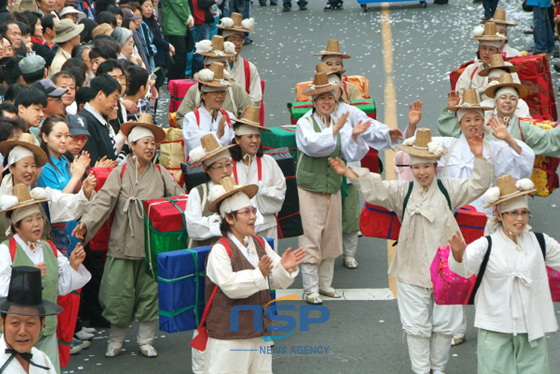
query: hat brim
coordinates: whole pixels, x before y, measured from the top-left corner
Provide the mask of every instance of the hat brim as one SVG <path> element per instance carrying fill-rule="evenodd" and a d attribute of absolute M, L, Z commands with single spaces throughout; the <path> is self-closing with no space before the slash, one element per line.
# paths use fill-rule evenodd
<path fill-rule="evenodd" d="M 244 185 L 227 192 L 213 201 L 209 204 L 208 209 L 212 212 L 217 212 L 217 206 L 224 200 L 229 197 L 238 192 L 243 192 L 251 199 L 257 194 L 258 190 L 258 185 L 254 184 L 250 184 L 248 185 Z"/>
<path fill-rule="evenodd" d="M 346 54 L 333 52 L 329 52 L 325 51 L 326 52 L 322 52 L 313 54 L 315 56 L 339 56 L 343 59 L 350 59 L 351 57 L 351 56 Z"/>
<path fill-rule="evenodd" d="M 491 98 L 494 98 L 497 90 L 503 87 L 511 87 L 517 89 L 520 98 L 522 98 L 526 97 L 529 93 L 529 89 L 525 86 L 521 84 L 517 83 L 504 83 L 502 84 L 498 84 L 488 87 L 485 92 L 486 95 Z"/>
<path fill-rule="evenodd" d="M 237 124 L 241 124 L 253 127 L 263 131 L 271 132 L 271 130 L 265 127 L 260 125 L 261 124 L 256 124 L 247 120 L 241 118 L 235 120 L 234 125 Z"/>
<path fill-rule="evenodd" d="M 481 110 L 485 111 L 494 109 L 492 108 L 494 107 L 482 106 L 479 105 L 475 106 L 467 106 L 457 105 L 455 106 L 447 107 L 448 111 L 449 110 L 470 109 Z"/>
<path fill-rule="evenodd" d="M 154 136 L 155 142 L 159 143 L 165 139 L 166 135 L 164 130 L 158 126 L 152 124 L 139 122 L 126 122 L 119 128 L 127 138 L 131 131 L 134 127 L 138 126 L 146 128 L 152 132 Z"/>
<path fill-rule="evenodd" d="M 203 81 L 199 80 L 199 73 L 195 73 L 194 75 L 194 79 L 197 83 L 208 86 L 213 87 L 222 87 L 225 89 L 234 85 L 234 81 L 227 79 L 207 81 Z M 224 83 L 228 84 L 226 85 L 222 84 Z"/>
<path fill-rule="evenodd" d="M 222 146 L 212 151 L 196 162 L 198 163 L 202 163 L 206 160 L 215 156 L 220 153 L 225 151 L 235 146 L 235 144 L 230 144 L 232 145 L 224 146 L 226 147 Z"/>
<path fill-rule="evenodd" d="M 341 87 L 341 84 L 337 84 L 335 85 L 331 84 L 327 85 L 328 86 L 312 89 L 309 87 L 305 88 L 302 92 L 303 95 L 308 96 L 313 96 L 317 95 L 334 90 L 335 90 Z"/>
<path fill-rule="evenodd" d="M 9 302 L 5 296 L 4 298 L 0 298 L 0 313 L 28 316 L 39 316 L 41 317 L 53 315 L 57 315 L 63 312 L 63 308 L 59 305 L 49 301 L 43 300 L 41 305 L 24 305 L 16 303 Z M 14 312 L 9 310 L 12 306 L 24 308 L 29 308 L 36 309 L 39 311 L 36 313 L 30 313 Z M 43 312 L 38 312 L 43 308 Z"/>
<path fill-rule="evenodd" d="M 517 26 L 517 24 L 508 21 L 500 20 L 488 19 L 490 20 L 483 20 L 482 19 L 481 24 L 484 24 L 488 22 L 493 22 L 497 25 L 501 25 L 512 26 Z"/>
<path fill-rule="evenodd" d="M 501 199 L 499 199 L 495 202 L 484 207 L 485 209 L 491 207 L 495 206 L 506 201 L 508 201 L 514 198 L 515 198 L 529 194 L 537 191 L 537 189 L 530 189 L 532 190 L 523 191 L 519 191 L 519 192 L 506 197 Z"/>
<path fill-rule="evenodd" d="M 0 211 L 1 212 L 6 212 L 11 211 L 29 206 L 31 205 L 38 204 L 40 203 L 50 201 L 47 199 L 31 199 L 33 200 L 26 201 L 15 206 L 2 211 Z"/>
<path fill-rule="evenodd" d="M 72 136 L 87 135 L 85 136 L 91 137 L 91 135 L 88 130 L 81 128 L 78 128 L 74 129 L 70 129 L 70 133 Z"/>
<path fill-rule="evenodd" d="M 242 27 L 225 27 L 218 25 L 217 27 L 225 31 L 225 30 L 230 31 L 241 33 L 252 33 L 253 31 L 254 30 L 244 28 Z"/>
<path fill-rule="evenodd" d="M 507 39 L 508 38 L 498 36 L 496 35 L 485 35 L 477 37 L 472 37 L 473 40 L 484 41 L 506 41 Z"/>
<path fill-rule="evenodd" d="M 45 152 L 39 147 L 31 143 L 24 141 L 16 140 L 11 141 L 5 141 L 0 144 L 0 152 L 6 159 L 10 151 L 16 146 L 21 146 L 28 149 L 34 154 L 35 162 L 37 167 L 41 167 L 45 165 L 47 161 L 47 156 Z"/>
<path fill-rule="evenodd" d="M 447 148 L 444 146 L 442 146 L 445 152 L 438 156 L 437 156 L 427 150 L 423 149 L 414 148 L 413 146 L 401 145 L 398 148 L 398 149 L 409 154 L 413 156 L 427 158 L 435 158 L 439 160 L 442 156 L 446 155 L 448 152 Z"/>
<path fill-rule="evenodd" d="M 80 34 L 83 30 L 85 26 L 84 24 L 78 24 L 73 30 L 66 34 L 58 35 L 52 40 L 52 43 L 63 43 L 71 39 Z"/>
<path fill-rule="evenodd" d="M 508 70 L 509 73 L 514 73 L 518 71 L 518 69 L 516 66 L 510 65 L 503 65 L 501 66 L 491 66 L 484 69 L 479 72 L 479 75 L 482 76 L 488 76 L 489 72 L 494 69 L 497 69 Z"/>
<path fill-rule="evenodd" d="M 236 56 L 236 54 L 223 53 L 217 54 L 214 52 L 203 52 L 201 53 L 196 53 L 198 54 L 207 57 L 222 57 L 227 58 Z"/>

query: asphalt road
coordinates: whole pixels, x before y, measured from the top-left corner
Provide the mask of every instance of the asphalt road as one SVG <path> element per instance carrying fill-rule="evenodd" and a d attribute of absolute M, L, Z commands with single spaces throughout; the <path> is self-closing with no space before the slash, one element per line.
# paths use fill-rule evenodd
<path fill-rule="evenodd" d="M 361 74 L 369 78 L 371 95 L 378 105 L 378 119 L 384 121 L 386 108 L 393 103 L 385 103 L 384 93 L 395 90 L 398 126 L 403 130 L 406 125 L 407 105 L 418 98 L 424 101 L 423 126 L 436 131 L 435 123 L 449 89 L 448 72 L 474 57 L 476 45 L 470 38 L 473 29 L 483 15 L 482 7 L 468 1 L 451 0 L 449 5 L 440 6 L 429 3 L 426 9 L 420 7 L 419 2 L 395 3 L 390 6 L 389 22 L 391 34 L 389 49 L 393 56 L 393 66 L 384 65 L 380 5 L 370 5 L 371 12 L 365 13 L 357 3 L 347 1 L 343 11 L 324 13 L 325 2 L 310 1 L 307 11 L 298 11 L 295 2 L 291 12 L 283 14 L 281 6 L 253 7 L 253 15 L 256 20 L 256 31 L 252 36 L 255 43 L 243 49 L 243 56 L 256 64 L 262 77 L 266 82 L 266 126 L 288 125 L 290 119 L 285 104 L 294 100 L 294 85 L 298 82 L 312 79 L 319 58 L 311 54 L 325 49 L 328 38 L 340 39 L 342 51 L 351 55 L 352 59 L 344 61 L 347 74 Z M 396 300 L 386 301 L 327 301 L 323 304 L 330 310 L 330 319 L 325 324 L 312 325 L 309 332 L 301 331 L 277 343 L 277 347 L 286 347 L 287 353 L 273 354 L 273 370 L 277 373 L 357 373 L 398 374 L 411 372 L 404 337 L 400 326 Z M 64 373 L 190 373 L 190 333 L 159 334 L 155 345 L 161 355 L 155 359 L 147 359 L 137 354 L 134 325 L 123 353 L 119 357 L 108 359 L 104 357 L 107 331 L 99 331 L 90 348 L 72 357 Z M 387 250 L 385 240 L 360 238 L 358 257 L 361 266 L 355 270 L 344 269 L 339 258 L 335 270 L 334 286 L 338 288 L 387 288 Z M 469 322 L 466 343 L 452 349 L 446 373 L 476 373 L 476 330 L 472 325 L 474 309 L 467 307 Z M 536 198 L 531 202 L 532 224 L 535 231 L 542 231 L 560 239 L 557 217 L 560 193 L 556 192 L 547 198 Z M 519 2 L 503 2 L 499 4 L 508 10 L 508 19 L 520 24 L 509 33 L 512 46 L 522 50 L 532 46 L 532 37 L 522 34 L 531 24 L 531 13 L 522 13 Z M 557 373 L 560 366 L 560 336 L 555 333 L 547 336 L 552 373 Z M 329 346 L 327 353 L 305 354 L 305 347 Z M 293 238 L 279 241 L 281 250 L 297 244 Z M 160 113 L 167 114 L 167 102 L 164 98 L 160 102 Z M 392 87 L 386 87 L 389 73 L 393 79 Z M 297 279 L 292 288 L 301 288 L 301 279 Z"/>

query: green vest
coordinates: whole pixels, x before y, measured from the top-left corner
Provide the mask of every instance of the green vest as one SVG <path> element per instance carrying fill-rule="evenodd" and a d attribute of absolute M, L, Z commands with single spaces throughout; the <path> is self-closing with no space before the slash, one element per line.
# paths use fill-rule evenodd
<path fill-rule="evenodd" d="M 42 239 L 41 241 L 44 260 L 47 266 L 46 276 L 42 278 L 42 299 L 56 303 L 58 294 L 58 261 L 54 254 L 50 244 Z M 13 262 L 12 267 L 17 266 L 35 266 L 35 265 L 20 246 L 18 243 L 17 248 Z M 52 316 L 47 316 L 46 319 L 45 326 L 41 333 L 44 336 L 52 335 L 56 333 L 57 319 L 57 315 Z M 9 241 L 6 241 L 2 244 L 9 246 Z"/>
<path fill-rule="evenodd" d="M 340 133 L 338 131 L 335 149 L 328 157 L 311 157 L 298 150 L 299 154 L 296 175 L 296 179 L 298 187 L 312 192 L 331 193 L 337 193 L 340 189 L 342 181 L 342 175 L 338 174 L 333 170 L 328 161 L 329 157 L 335 158 L 340 157 L 341 141 Z M 314 117 L 310 116 L 308 120 L 312 121 L 315 132 L 322 132 Z"/>

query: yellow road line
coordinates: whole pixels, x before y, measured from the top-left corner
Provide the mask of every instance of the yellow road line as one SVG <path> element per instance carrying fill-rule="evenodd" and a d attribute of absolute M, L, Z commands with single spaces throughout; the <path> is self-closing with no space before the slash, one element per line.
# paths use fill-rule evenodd
<path fill-rule="evenodd" d="M 393 129 L 398 127 L 397 119 L 396 98 L 396 92 L 393 79 L 393 47 L 392 32 L 390 22 L 390 16 L 389 3 L 383 3 L 381 11 L 381 29 L 383 49 L 383 60 L 385 77 L 384 98 L 384 123 Z M 389 150 L 385 152 L 385 171 L 387 180 L 392 180 L 395 178 L 394 173 L 394 151 Z M 390 264 L 396 249 L 393 245 L 394 241 L 387 241 L 388 259 L 388 264 Z M 389 275 L 389 288 L 396 297 L 396 279 Z"/>

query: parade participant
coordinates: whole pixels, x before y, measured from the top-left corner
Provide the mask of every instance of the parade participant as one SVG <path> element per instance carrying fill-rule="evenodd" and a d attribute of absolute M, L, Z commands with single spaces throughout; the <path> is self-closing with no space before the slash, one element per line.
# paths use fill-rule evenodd
<path fill-rule="evenodd" d="M 507 57 L 512 57 L 521 56 L 520 52 L 516 49 L 512 48 L 509 44 L 508 33 L 508 28 L 511 27 L 517 26 L 517 24 L 510 22 L 506 20 L 506 10 L 499 8 L 495 10 L 493 17 L 489 21 L 496 23 L 496 32 L 506 38 L 502 43 L 500 47 L 500 51 Z M 481 21 L 484 23 L 488 21 Z"/>
<path fill-rule="evenodd" d="M 205 40 L 200 42 L 195 45 L 196 53 L 205 56 L 204 61 L 204 67 L 208 69 L 214 63 L 219 62 L 224 64 L 226 72 L 223 77 L 227 79 L 231 78 L 229 74 L 229 66 L 227 58 L 235 56 L 235 45 L 230 42 L 225 42 L 222 36 L 216 35 L 210 40 Z M 235 116 L 240 116 L 244 109 L 250 105 L 254 105 L 249 94 L 245 93 L 245 88 L 236 83 L 232 80 L 230 85 L 226 87 L 226 95 L 223 101 L 223 109 L 227 110 L 235 114 Z M 201 93 L 197 86 L 193 85 L 188 90 L 177 112 L 177 123 L 182 125 L 184 116 L 189 112 L 193 111 L 201 105 L 200 99 Z"/>
<path fill-rule="evenodd" d="M 259 125 L 259 116 L 260 108 L 253 106 L 248 106 L 242 116 L 236 120 L 233 126 L 235 134 L 234 142 L 235 146 L 230 151 L 233 162 L 233 176 L 237 184 L 242 185 L 253 183 L 259 187 L 259 191 L 252 200 L 263 219 L 262 223 L 257 222 L 255 230 L 257 236 L 275 239 L 274 249 L 277 249 L 278 232 L 276 215 L 281 209 L 286 195 L 286 182 L 282 171 L 272 156 L 263 154 L 261 139 L 261 131 L 271 131 Z"/>
<path fill-rule="evenodd" d="M 536 155 L 541 155 L 557 157 L 560 150 L 560 129 L 558 126 L 549 130 L 544 129 L 534 125 L 530 121 L 519 118 L 516 114 L 516 106 L 520 99 L 527 95 L 528 91 L 526 87 L 518 83 L 515 83 L 509 74 L 505 73 L 500 76 L 499 83 L 488 88 L 485 94 L 495 100 L 495 113 L 493 120 L 504 124 L 512 137 L 523 142 L 529 146 Z M 438 130 L 442 135 L 447 136 L 458 137 L 461 131 L 457 126 L 453 126 L 453 121 L 447 120 L 438 122 Z M 494 140 L 490 133 L 487 139 Z"/>
<path fill-rule="evenodd" d="M 458 79 L 455 89 L 462 95 L 464 90 L 469 88 L 476 89 L 482 101 L 488 98 L 484 94 L 489 85 L 488 78 L 479 74 L 484 69 L 489 66 L 491 60 L 491 56 L 500 53 L 500 48 L 501 44 L 506 38 L 496 33 L 496 24 L 489 21 L 485 23 L 484 28 L 480 26 L 474 30 L 472 39 L 479 41 L 479 45 L 476 58 L 472 64 L 468 65 Z M 519 77 L 515 73 L 513 81 L 520 82 Z M 506 62 L 504 66 L 511 66 L 511 63 Z"/>
<path fill-rule="evenodd" d="M 327 64 L 331 71 L 335 73 L 340 77 L 342 81 L 343 97 L 344 101 L 356 100 L 363 99 L 362 94 L 358 88 L 353 84 L 349 82 L 344 74 L 345 73 L 343 61 L 345 59 L 350 59 L 352 56 L 340 52 L 339 40 L 332 39 L 328 41 L 327 49 L 313 55 L 317 56 L 321 56 L 321 61 L 326 64 Z M 321 66 L 319 65 L 315 68 L 317 72 L 324 72 L 325 68 L 317 68 Z"/>
<path fill-rule="evenodd" d="M 35 266 L 41 269 L 43 295 L 46 300 L 55 302 L 58 295 L 65 295 L 76 289 L 83 287 L 89 280 L 91 276 L 82 264 L 85 257 L 85 252 L 81 244 L 77 245 L 68 258 L 58 251 L 52 242 L 41 240 L 45 223 L 38 205 L 42 202 L 47 201 L 47 192 L 39 187 L 30 192 L 27 186 L 23 184 L 16 184 L 13 189 L 13 195 L 4 195 L 0 197 L 0 207 L 10 220 L 10 229 L 14 237 L 0 244 L 0 295 L 7 295 L 13 266 Z M 53 364 L 56 372 L 60 374 L 56 328 L 57 318 L 53 316 L 46 319 L 46 323 L 36 347 L 45 352 Z"/>
<path fill-rule="evenodd" d="M 41 148 L 33 144 L 33 135 L 24 132 L 19 139 L 0 143 L 0 152 L 4 157 L 4 166 L 5 170 L 0 188 L 0 195 L 12 195 L 13 187 L 17 184 L 23 183 L 31 189 L 37 180 L 39 169 L 47 163 L 47 156 Z M 84 181 L 82 189 L 76 194 L 66 194 L 56 189 L 44 188 L 49 198 L 49 214 L 52 222 L 64 222 L 77 219 L 82 215 L 92 194 L 96 181 L 95 176 L 89 176 Z M 10 222 L 4 214 L 0 214 L 0 241 L 7 240 L 6 230 L 10 227 Z M 44 212 L 43 206 L 39 204 L 39 208 L 43 213 L 43 220 L 47 223 L 43 231 L 43 239 L 49 239 L 51 232 L 50 221 Z"/>
<path fill-rule="evenodd" d="M 229 149 L 235 145 L 221 146 L 212 134 L 206 134 L 200 140 L 202 145 L 190 151 L 189 158 L 191 163 L 203 163 L 206 182 L 197 186 L 189 191 L 189 200 L 185 212 L 186 225 L 189 237 L 189 248 L 198 247 L 213 244 L 221 237 L 220 230 L 220 225 L 221 219 L 219 215 L 208 210 L 208 193 L 213 186 L 220 184 L 221 179 L 232 175 L 233 164 L 230 159 L 231 155 Z"/>
<path fill-rule="evenodd" d="M 17 266 L 12 268 L 7 297 L 0 300 L 1 323 L 3 334 L 0 340 L 0 372 L 13 373 L 26 373 L 37 374 L 41 373 L 52 374 L 56 373 L 54 365 L 45 353 L 34 347 L 38 341 L 45 326 L 45 317 L 62 313 L 62 307 L 42 299 L 41 290 L 41 271 L 38 267 L 24 266 Z"/>
<path fill-rule="evenodd" d="M 510 174 L 498 178 L 498 186 L 491 189 L 484 195 L 489 207 L 494 207 L 495 215 L 492 220 L 492 224 L 487 226 L 488 237 L 482 237 L 467 246 L 458 231 L 450 237 L 451 253 L 449 257 L 450 270 L 467 277 L 479 273 L 486 253 L 490 252 L 483 277 L 474 299 L 475 311 L 475 325 L 478 329 L 478 374 L 503 373 L 550 373 L 547 346 L 547 333 L 555 332 L 558 328 L 545 265 L 560 271 L 560 246 L 556 240 L 545 234 L 538 234 L 530 231 L 529 220 L 531 216 L 528 206 L 526 195 L 536 191 L 531 179 L 524 179 L 514 182 Z"/>
<path fill-rule="evenodd" d="M 301 216 L 304 234 L 299 238 L 299 245 L 306 248 L 307 254 L 302 269 L 303 284 L 305 301 L 311 304 L 321 304 L 322 300 L 318 294 L 338 298 L 342 296 L 331 286 L 334 273 L 334 259 L 342 254 L 342 214 L 341 192 L 342 176 L 338 176 L 329 166 L 327 158 L 343 156 L 348 162 L 362 159 L 369 149 L 363 140 L 358 136 L 368 129 L 370 123 L 358 123 L 354 127 L 345 126 L 349 113 L 344 113 L 340 118 L 336 118 L 337 95 L 340 85 L 330 84 L 325 73 L 317 73 L 313 83 L 302 93 L 312 97 L 313 107 L 311 114 L 298 120 L 296 131 L 296 141 L 299 152 L 299 156 L 296 173 Z"/>
<path fill-rule="evenodd" d="M 239 13 L 232 13 L 231 18 L 227 17 L 223 17 L 220 24 L 216 27 L 222 29 L 222 35 L 225 41 L 235 44 L 235 51 L 236 55 L 228 59 L 229 67 L 231 71 L 231 77 L 240 87 L 244 88 L 251 98 L 255 106 L 260 106 L 263 94 L 261 86 L 261 79 L 256 67 L 253 63 L 240 56 L 244 45 L 244 33 L 249 33 L 253 32 L 254 22 L 253 18 L 242 20 L 242 15 Z"/>
<path fill-rule="evenodd" d="M 389 273 L 397 278 L 398 306 L 403 329 L 407 336 L 408 350 L 413 372 L 418 374 L 435 373 L 443 373 L 448 360 L 452 336 L 459 331 L 461 323 L 460 306 L 434 304 L 429 268 L 438 246 L 446 243 L 447 239 L 459 228 L 454 217 L 455 209 L 465 205 L 481 196 L 489 186 L 493 178 L 492 164 L 484 158 L 482 136 L 474 135 L 469 141 L 469 147 L 475 158 L 473 172 L 469 179 L 436 178 L 437 161 L 448 151 L 442 145 L 432 141 L 430 129 L 418 129 L 416 137 L 408 138 L 399 148 L 411 156 L 411 168 L 415 178 L 413 182 L 399 180 L 391 181 L 383 181 L 380 175 L 363 168 L 347 168 L 341 159 L 330 159 L 332 168 L 338 173 L 344 175 L 352 181 L 360 191 L 368 203 L 380 205 L 396 213 L 402 224 L 399 235 L 398 246 L 389 268 Z"/>
<path fill-rule="evenodd" d="M 153 344 L 158 318 L 157 284 L 144 270 L 145 255 L 143 213 L 141 201 L 172 196 L 183 195 L 184 191 L 176 182 L 167 170 L 152 163 L 158 143 L 165 139 L 164 131 L 153 124 L 152 117 L 148 114 L 143 114 L 137 122 L 128 122 L 122 125 L 121 130 L 127 136 L 132 152 L 125 161 L 113 170 L 100 190 L 87 213 L 83 217 L 73 233 L 79 238 L 88 242 L 114 210 L 106 262 L 100 288 L 99 300 L 103 309 L 103 315 L 111 324 L 108 347 L 105 353 L 106 358 L 119 355 L 124 344 L 128 328 L 136 317 L 140 321 L 137 338 L 140 354 L 146 357 L 156 357 L 158 353 Z"/>
<path fill-rule="evenodd" d="M 358 88 L 351 83 L 341 80 L 344 76 L 345 70 L 338 70 L 340 66 L 332 64 L 329 66 L 326 62 L 322 62 L 316 65 L 316 73 L 322 72 L 328 75 L 330 83 L 335 83 L 341 85 L 341 95 L 340 100 L 346 102 L 353 100 L 357 100 L 362 99 L 362 95 Z M 335 59 L 330 61 L 336 61 Z"/>
<path fill-rule="evenodd" d="M 298 265 L 304 261 L 305 249 L 299 248 L 293 252 L 290 247 L 280 257 L 264 239 L 255 235 L 256 210 L 250 199 L 257 195 L 258 185 L 236 186 L 232 177 L 222 178 L 221 185 L 213 187 L 209 194 L 211 199 L 209 210 L 219 213 L 222 218 L 221 229 L 223 237 L 213 247 L 208 256 L 205 292 L 207 303 L 214 287 L 219 287 L 212 302 L 206 322 L 208 334 L 208 343 L 205 351 L 206 373 L 251 373 L 272 373 L 272 354 L 254 354 L 253 350 L 258 350 L 273 344 L 263 340 L 263 336 L 271 334 L 265 327 L 271 325 L 271 321 L 264 316 L 262 329 L 253 329 L 252 313 L 244 314 L 239 322 L 240 330 L 233 332 L 230 327 L 230 310 L 237 305 L 261 305 L 265 309 L 270 299 L 270 289 L 278 289 L 287 288 L 298 274 Z"/>
<path fill-rule="evenodd" d="M 213 63 L 209 69 L 203 69 L 195 75 L 194 79 L 198 82 L 198 87 L 201 103 L 200 107 L 187 114 L 183 120 L 183 137 L 185 141 L 185 154 L 199 146 L 201 137 L 207 134 L 213 134 L 220 143 L 225 146 L 231 144 L 234 134 L 231 124 L 236 115 L 226 110 L 222 109 L 228 86 L 235 84 L 224 77 L 224 66 L 219 63 Z"/>

